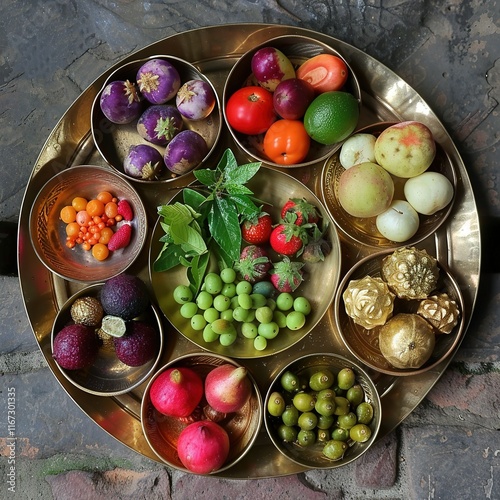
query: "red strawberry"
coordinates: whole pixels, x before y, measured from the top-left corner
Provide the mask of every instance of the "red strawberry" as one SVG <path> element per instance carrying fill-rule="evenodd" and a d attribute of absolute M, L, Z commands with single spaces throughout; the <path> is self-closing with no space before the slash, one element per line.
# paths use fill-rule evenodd
<path fill-rule="evenodd" d="M 271 276 L 271 281 L 276 289 L 281 292 L 293 292 L 298 288 L 304 279 L 302 268 L 305 264 L 301 262 L 292 262 L 288 257 L 284 257 L 282 261 L 273 264 L 273 268 L 269 273 Z"/>
<path fill-rule="evenodd" d="M 269 241 L 271 246 L 274 251 L 280 254 L 289 256 L 301 253 L 304 245 L 309 240 L 304 226 L 299 226 L 293 223 L 286 222 L 276 226 L 272 232 Z"/>
<path fill-rule="evenodd" d="M 119 201 L 117 206 L 118 212 L 123 218 L 126 221 L 131 221 L 133 218 L 133 212 L 132 208 L 130 204 L 127 200 L 124 199 Z"/>
<path fill-rule="evenodd" d="M 261 212 L 251 219 L 245 220 L 242 224 L 241 228 L 242 232 L 242 238 L 248 243 L 258 245 L 266 243 L 269 239 L 272 229 L 272 220 L 270 215 L 265 212 Z"/>
<path fill-rule="evenodd" d="M 271 263 L 265 250 L 261 247 L 254 245 L 250 245 L 242 249 L 239 262 L 235 263 L 234 267 L 241 278 L 251 283 L 255 283 L 266 278 L 268 272 L 271 267 Z"/>
<path fill-rule="evenodd" d="M 112 235 L 108 243 L 108 250 L 113 251 L 124 248 L 128 245 L 131 239 L 132 228 L 130 224 L 124 224 Z"/>
<path fill-rule="evenodd" d="M 281 218 L 285 221 L 294 222 L 298 225 L 302 225 L 306 223 L 317 223 L 319 220 L 319 215 L 316 207 L 304 199 L 291 198 L 283 205 L 281 212 Z M 297 219 L 292 220 L 287 214 L 295 214 Z"/>

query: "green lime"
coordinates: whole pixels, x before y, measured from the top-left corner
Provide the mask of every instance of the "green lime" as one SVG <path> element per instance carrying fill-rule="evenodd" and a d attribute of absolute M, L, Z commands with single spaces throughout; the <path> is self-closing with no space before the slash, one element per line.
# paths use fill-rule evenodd
<path fill-rule="evenodd" d="M 357 125 L 359 117 L 359 104 L 357 99 L 350 93 L 339 91 L 330 91 L 318 95 L 308 107 L 304 116 L 304 126 L 309 136 L 315 141 L 325 145 L 331 145 L 346 139 L 355 129 Z"/>

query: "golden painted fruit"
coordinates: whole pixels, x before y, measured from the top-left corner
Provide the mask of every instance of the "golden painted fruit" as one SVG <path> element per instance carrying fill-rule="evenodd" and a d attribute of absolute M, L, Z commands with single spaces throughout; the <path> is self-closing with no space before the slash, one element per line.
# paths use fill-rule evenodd
<path fill-rule="evenodd" d="M 382 354 L 393 367 L 401 369 L 417 369 L 424 365 L 431 356 L 435 345 L 435 335 L 432 326 L 424 319 L 416 314 L 406 313 L 400 313 L 391 318 L 385 325 L 381 327 L 379 335 L 379 347 Z"/>

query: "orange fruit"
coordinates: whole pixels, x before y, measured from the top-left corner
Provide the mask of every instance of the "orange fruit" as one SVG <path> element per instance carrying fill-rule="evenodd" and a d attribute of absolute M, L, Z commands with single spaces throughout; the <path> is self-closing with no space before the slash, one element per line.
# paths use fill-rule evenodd
<path fill-rule="evenodd" d="M 312 139 L 321 144 L 328 145 L 337 143 L 347 138 L 355 129 L 357 125 L 359 117 L 359 104 L 357 99 L 351 94 L 347 92 L 337 91 L 330 91 L 318 95 L 308 107 L 304 116 L 304 125 L 308 134 Z"/>
<path fill-rule="evenodd" d="M 86 211 L 91 217 L 98 216 L 104 214 L 105 206 L 103 202 L 97 199 L 92 199 L 87 203 L 86 207 Z"/>
<path fill-rule="evenodd" d="M 72 201 L 72 205 L 77 212 L 84 210 L 85 210 L 88 200 L 83 197 L 75 197 Z"/>
<path fill-rule="evenodd" d="M 62 208 L 60 213 L 60 217 L 63 222 L 67 224 L 75 221 L 76 219 L 76 211 L 74 207 L 70 205 Z"/>

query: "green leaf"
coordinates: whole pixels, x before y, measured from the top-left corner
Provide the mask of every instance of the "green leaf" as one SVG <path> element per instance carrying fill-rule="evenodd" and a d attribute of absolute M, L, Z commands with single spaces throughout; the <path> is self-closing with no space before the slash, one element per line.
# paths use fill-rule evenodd
<path fill-rule="evenodd" d="M 208 218 L 209 228 L 211 234 L 217 244 L 226 252 L 230 259 L 237 260 L 239 257 L 242 239 L 238 214 L 234 203 L 226 198 L 221 197 L 217 197 Z"/>
<path fill-rule="evenodd" d="M 176 245 L 170 244 L 168 245 L 164 245 L 153 265 L 153 270 L 156 272 L 161 272 L 166 271 L 170 269 L 179 265 L 179 258 L 183 253 L 182 249 Z"/>
<path fill-rule="evenodd" d="M 187 276 L 190 284 L 190 288 L 194 295 L 196 295 L 200 289 L 203 282 L 204 277 L 206 273 L 209 261 L 209 253 L 207 253 L 202 255 L 194 257 L 191 262 L 191 266 L 187 270 Z"/>
<path fill-rule="evenodd" d="M 188 205 L 193 208 L 197 212 L 201 212 L 200 208 L 203 203 L 207 198 L 201 193 L 199 191 L 188 188 L 184 188 L 183 193 L 183 197 L 184 203 Z"/>
<path fill-rule="evenodd" d="M 244 184 L 250 180 L 257 172 L 260 168 L 261 164 L 260 162 L 256 162 L 243 165 L 239 165 L 233 166 L 225 171 L 226 180 L 226 184 Z"/>
<path fill-rule="evenodd" d="M 239 196 L 240 195 L 233 195 L 231 198 L 234 203 L 236 207 L 237 212 L 241 215 L 243 219 L 250 219 L 256 215 L 260 212 L 260 208 L 247 196 L 243 195 Z"/>
<path fill-rule="evenodd" d="M 192 208 L 187 205 L 177 202 L 173 204 L 163 205 L 158 207 L 158 214 L 163 217 L 165 223 L 169 225 L 176 224 L 182 225 L 186 225 L 190 223 L 193 219 L 195 214 L 192 209 Z"/>
<path fill-rule="evenodd" d="M 183 250 L 186 252 L 192 251 L 198 254 L 201 254 L 207 251 L 206 244 L 201 234 L 194 228 L 188 225 L 182 225 L 176 224 L 170 226 L 170 233 L 175 244 L 182 246 Z"/>
<path fill-rule="evenodd" d="M 233 195 L 241 194 L 250 195 L 254 193 L 250 190 L 250 189 L 243 185 L 237 184 L 227 184 L 226 183 L 225 188 L 228 194 Z"/>
<path fill-rule="evenodd" d="M 207 186 L 211 186 L 215 183 L 217 178 L 216 173 L 214 170 L 206 169 L 200 169 L 202 170 L 198 170 L 194 171 L 194 174 L 197 179 L 198 180 L 203 184 Z"/>

